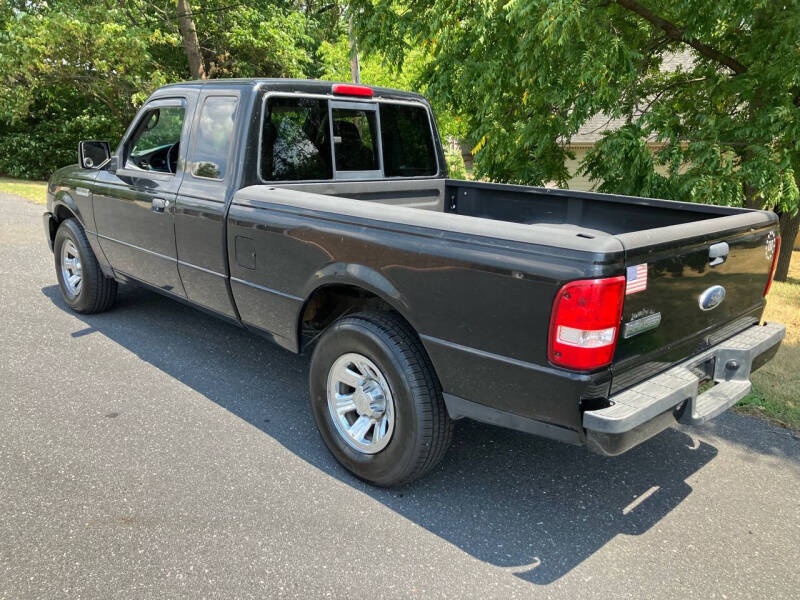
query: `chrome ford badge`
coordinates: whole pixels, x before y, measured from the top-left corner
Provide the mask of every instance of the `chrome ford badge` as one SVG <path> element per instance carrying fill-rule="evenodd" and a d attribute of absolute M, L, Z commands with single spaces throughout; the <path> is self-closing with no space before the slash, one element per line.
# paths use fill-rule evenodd
<path fill-rule="evenodd" d="M 712 310 L 721 304 L 725 298 L 726 294 L 725 288 L 719 285 L 715 285 L 705 290 L 699 297 L 698 303 L 701 310 L 706 311 Z"/>

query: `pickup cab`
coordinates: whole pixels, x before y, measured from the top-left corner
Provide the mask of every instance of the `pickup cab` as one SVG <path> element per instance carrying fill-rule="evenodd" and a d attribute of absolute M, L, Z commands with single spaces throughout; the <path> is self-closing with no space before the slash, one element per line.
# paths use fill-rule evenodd
<path fill-rule="evenodd" d="M 78 165 L 59 169 L 50 180 L 44 225 L 64 303 L 77 312 L 92 313 L 112 307 L 119 283 L 133 282 L 192 305 L 266 337 L 292 352 L 310 351 L 309 404 L 323 440 L 337 460 L 358 477 L 383 487 L 406 482 L 430 472 L 448 449 L 454 420 L 465 417 L 586 447 L 607 455 L 617 455 L 676 423 L 700 424 L 729 408 L 751 390 L 750 373 L 772 357 L 786 333 L 782 324 L 760 322 L 779 249 L 777 218 L 772 212 L 616 195 L 449 179 L 433 113 L 421 95 L 388 89 L 317 81 L 251 79 L 192 82 L 162 87 L 146 101 L 113 153 L 107 142 L 81 141 Z"/>

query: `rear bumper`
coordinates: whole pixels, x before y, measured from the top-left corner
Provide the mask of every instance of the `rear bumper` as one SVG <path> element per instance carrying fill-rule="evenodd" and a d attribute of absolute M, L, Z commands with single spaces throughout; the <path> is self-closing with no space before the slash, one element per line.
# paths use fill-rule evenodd
<path fill-rule="evenodd" d="M 583 426 L 586 430 L 587 444 L 594 451 L 607 455 L 620 454 L 677 422 L 694 425 L 702 423 L 722 413 L 748 394 L 751 389 L 750 374 L 773 356 L 785 336 L 785 326 L 774 323 L 761 326 L 753 326 L 698 355 L 656 376 L 610 397 L 611 406 L 583 413 Z M 706 380 L 713 381 L 715 386 L 699 394 L 699 386 Z"/>

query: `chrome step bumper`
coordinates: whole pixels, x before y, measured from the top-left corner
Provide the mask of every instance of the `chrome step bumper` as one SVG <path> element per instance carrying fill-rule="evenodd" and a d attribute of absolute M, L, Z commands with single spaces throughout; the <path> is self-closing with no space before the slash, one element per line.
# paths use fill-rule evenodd
<path fill-rule="evenodd" d="M 750 374 L 772 356 L 785 336 L 785 326 L 773 323 L 762 326 L 753 326 L 707 350 L 660 374 L 610 397 L 611 406 L 583 413 L 583 424 L 590 447 L 605 454 L 618 454 L 659 432 L 675 421 L 687 424 L 700 424 L 722 413 L 748 394 L 751 389 Z M 698 393 L 701 380 L 709 376 L 716 384 L 703 393 Z M 703 368 L 713 370 L 704 375 Z"/>

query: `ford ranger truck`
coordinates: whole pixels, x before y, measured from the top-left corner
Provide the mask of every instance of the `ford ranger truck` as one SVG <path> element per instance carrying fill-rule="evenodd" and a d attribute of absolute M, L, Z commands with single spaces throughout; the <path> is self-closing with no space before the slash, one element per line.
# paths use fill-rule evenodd
<path fill-rule="evenodd" d="M 380 487 L 399 484 L 427 474 L 440 461 L 450 442 L 454 420 L 464 417 L 618 455 L 675 423 L 700 424 L 728 409 L 751 390 L 750 374 L 773 356 L 786 332 L 781 324 L 760 322 L 780 245 L 776 215 L 766 211 L 586 192 L 449 179 L 433 113 L 422 95 L 389 89 L 318 81 L 274 79 L 243 79 L 180 83 L 159 88 L 144 104 L 115 149 L 103 141 L 80 141 L 77 164 L 57 171 L 49 182 L 44 227 L 64 303 L 73 310 L 89 314 L 112 308 L 119 283 L 134 283 L 194 306 L 269 339 L 291 352 L 310 352 L 309 405 L 321 436 L 335 458 L 355 475 Z"/>

